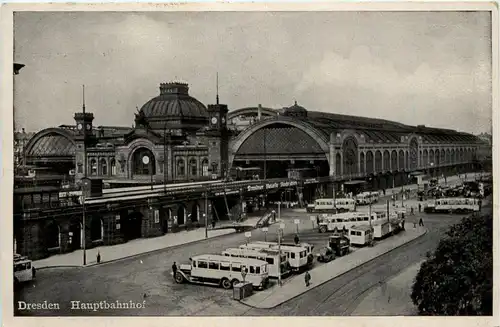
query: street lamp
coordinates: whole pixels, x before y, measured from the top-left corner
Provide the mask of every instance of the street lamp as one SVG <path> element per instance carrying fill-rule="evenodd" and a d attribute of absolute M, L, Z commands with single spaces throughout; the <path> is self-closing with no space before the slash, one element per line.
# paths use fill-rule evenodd
<path fill-rule="evenodd" d="M 263 227 L 262 230 L 264 232 L 265 238 L 265 242 L 267 242 L 267 239 L 268 227 Z"/>
<path fill-rule="evenodd" d="M 281 258 L 282 253 L 281 250 L 281 234 L 284 230 L 285 229 L 285 225 L 284 223 L 280 223 L 278 231 L 278 242 L 279 260 L 279 268 L 278 279 L 278 283 L 280 287 L 282 286 L 281 279 L 281 263 L 282 265 Z"/>
<path fill-rule="evenodd" d="M 150 161 L 150 160 L 149 156 L 145 155 L 144 157 L 143 155 L 142 161 L 144 165 L 149 165 Z M 153 190 L 153 173 L 152 166 L 150 170 L 151 180 L 151 190 Z"/>

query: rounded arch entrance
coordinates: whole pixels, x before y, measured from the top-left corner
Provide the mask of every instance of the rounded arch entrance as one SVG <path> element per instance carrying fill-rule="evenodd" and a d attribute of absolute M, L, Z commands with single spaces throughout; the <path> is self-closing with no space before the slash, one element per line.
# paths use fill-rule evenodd
<path fill-rule="evenodd" d="M 91 221 L 90 232 L 90 237 L 92 241 L 99 241 L 103 239 L 104 235 L 104 225 L 102 220 L 100 217 L 94 216 Z"/>
<path fill-rule="evenodd" d="M 59 248 L 61 243 L 61 229 L 57 221 L 52 220 L 46 223 L 44 230 L 45 241 L 45 245 L 47 249 L 52 249 Z"/>
<path fill-rule="evenodd" d="M 69 232 L 71 233 L 69 234 L 70 238 L 70 249 L 73 250 L 79 249 L 83 247 L 82 240 L 83 240 L 82 229 L 82 225 L 80 221 L 76 219 L 70 223 Z"/>
<path fill-rule="evenodd" d="M 199 221 L 200 213 L 200 208 L 198 204 L 199 203 L 193 203 L 191 207 L 191 211 L 190 216 L 192 222 L 197 222 Z"/>
<path fill-rule="evenodd" d="M 137 175 L 147 175 L 147 176 L 156 174 L 156 159 L 152 151 L 145 147 L 139 147 L 132 153 L 131 160 L 131 170 L 132 176 Z"/>
<path fill-rule="evenodd" d="M 179 205 L 177 211 L 177 225 L 184 225 L 186 222 L 186 209 L 184 205 Z"/>
<path fill-rule="evenodd" d="M 129 211 L 125 218 L 122 222 L 122 227 L 123 234 L 126 240 L 131 240 L 143 237 L 142 236 L 142 223 L 144 216 L 141 211 Z"/>
<path fill-rule="evenodd" d="M 282 178 L 287 176 L 289 170 L 300 170 L 302 174 L 308 173 L 312 176 L 328 176 L 330 167 L 329 162 L 329 149 L 327 136 L 311 125 L 296 118 L 281 117 L 269 118 L 246 129 L 232 142 L 229 167 L 260 167 L 261 176 L 268 178 Z"/>

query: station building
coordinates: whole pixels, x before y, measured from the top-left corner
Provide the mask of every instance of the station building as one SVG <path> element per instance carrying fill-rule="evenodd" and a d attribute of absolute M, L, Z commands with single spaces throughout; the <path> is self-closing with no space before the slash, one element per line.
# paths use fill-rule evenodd
<path fill-rule="evenodd" d="M 261 171 L 260 178 L 333 177 L 335 188 L 358 183 L 366 185 L 373 190 L 401 186 L 418 174 L 439 176 L 466 172 L 476 169 L 478 149 L 485 144 L 472 134 L 423 126 L 412 126 L 386 120 L 329 113 L 309 110 L 296 103 L 288 107 L 276 109 L 259 106 L 230 110 L 223 104 L 206 105 L 190 96 L 188 84 L 174 82 L 160 84 L 158 95 L 145 103 L 135 114 L 134 127 L 99 126 L 95 124 L 93 115 L 84 108 L 74 115 L 74 124 L 47 128 L 32 136 L 25 148 L 23 156 L 29 166 L 38 167 L 63 176 L 62 180 L 74 180 L 77 184 L 84 176 L 98 178 L 111 185 L 122 186 L 155 183 L 164 184 L 226 178 L 233 167 L 249 168 L 256 167 Z M 182 226 L 190 222 L 206 223 L 202 220 L 202 199 L 193 199 L 188 203 L 159 208 L 159 214 L 148 207 L 122 210 L 118 222 L 115 213 L 105 212 L 91 215 L 86 223 L 89 232 L 83 240 L 81 215 L 35 218 L 23 214 L 25 208 L 57 203 L 56 193 L 61 190 L 52 186 L 49 191 L 16 190 L 23 200 L 15 205 L 15 234 L 23 254 L 38 258 L 54 253 L 64 253 L 80 248 L 84 241 L 88 249 L 93 246 L 122 243 L 135 238 L 158 236 L 170 232 L 172 226 Z M 294 193 L 314 194 L 315 189 L 304 189 Z M 325 186 L 316 184 L 307 187 L 314 188 Z"/>

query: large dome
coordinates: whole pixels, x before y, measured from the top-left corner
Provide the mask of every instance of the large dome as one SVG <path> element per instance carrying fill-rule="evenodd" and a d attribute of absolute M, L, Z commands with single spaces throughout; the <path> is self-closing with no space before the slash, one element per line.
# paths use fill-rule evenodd
<path fill-rule="evenodd" d="M 160 95 L 150 100 L 141 107 L 139 115 L 143 117 L 148 121 L 169 120 L 196 120 L 205 122 L 208 118 L 208 114 L 205 105 L 188 94 L 189 89 L 188 84 L 173 82 L 175 83 L 160 83 Z"/>

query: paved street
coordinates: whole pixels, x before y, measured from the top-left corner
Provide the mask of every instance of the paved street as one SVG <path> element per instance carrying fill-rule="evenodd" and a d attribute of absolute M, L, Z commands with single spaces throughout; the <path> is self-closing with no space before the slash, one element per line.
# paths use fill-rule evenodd
<path fill-rule="evenodd" d="M 180 285 L 175 284 L 170 275 L 170 267 L 173 262 L 186 262 L 190 256 L 203 253 L 217 253 L 229 247 L 235 247 L 245 242 L 244 234 L 234 234 L 152 254 L 146 254 L 133 258 L 86 268 L 65 268 L 41 270 L 37 275 L 37 281 L 32 285 L 27 285 L 16 295 L 17 299 L 33 303 L 46 301 L 59 303 L 60 311 L 37 310 L 36 315 L 218 315 L 349 315 L 380 281 L 388 279 L 425 257 L 425 253 L 434 249 L 443 233 L 454 223 L 462 218 L 458 215 L 424 215 L 424 221 L 429 231 L 425 236 L 382 256 L 271 310 L 261 310 L 253 309 L 232 299 L 232 292 L 214 287 L 184 284 Z M 297 230 L 292 220 L 300 218 L 299 232 L 301 241 L 313 243 L 318 248 L 324 245 L 328 234 L 320 234 L 312 230 L 312 223 L 309 219 L 309 214 L 290 211 L 282 214 L 286 227 L 287 240 L 291 240 L 293 233 Z M 71 301 L 94 302 L 103 301 L 146 302 L 145 309 L 102 310 L 94 312 L 70 310 Z M 264 232 L 254 229 L 251 240 L 264 240 Z M 269 226 L 268 240 L 276 233 L 278 225 Z M 34 315 L 33 311 L 28 310 L 17 313 L 23 315 Z"/>

